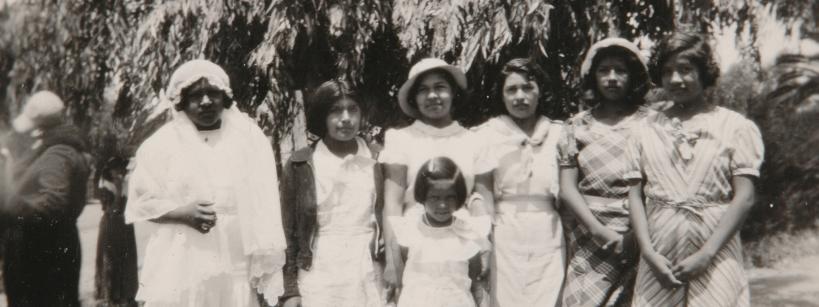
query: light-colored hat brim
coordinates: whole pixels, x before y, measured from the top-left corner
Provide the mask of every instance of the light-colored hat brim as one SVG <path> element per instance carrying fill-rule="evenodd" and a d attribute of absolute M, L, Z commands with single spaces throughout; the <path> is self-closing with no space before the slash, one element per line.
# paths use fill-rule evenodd
<path fill-rule="evenodd" d="M 642 65 L 643 69 L 648 73 L 647 59 L 636 45 L 626 39 L 620 38 L 607 38 L 597 42 L 591 46 L 584 59 L 581 66 L 581 78 L 585 78 L 589 73 L 593 61 L 598 52 L 602 49 L 615 46 L 622 48 L 634 54 Z"/>
<path fill-rule="evenodd" d="M 27 132 L 31 130 L 35 127 L 35 123 L 27 116 L 25 114 L 21 114 L 14 119 L 12 123 L 12 126 L 15 131 L 20 133 Z"/>
<path fill-rule="evenodd" d="M 439 69 L 445 71 L 451 75 L 459 87 L 463 90 L 467 90 L 467 79 L 464 73 L 459 67 L 448 64 L 442 60 L 438 59 L 424 59 L 415 64 L 410 71 L 410 76 L 401 86 L 398 93 L 398 100 L 401 110 L 407 115 L 413 118 L 417 119 L 420 115 L 418 110 L 409 104 L 409 91 L 416 82 L 418 77 L 429 71 Z"/>

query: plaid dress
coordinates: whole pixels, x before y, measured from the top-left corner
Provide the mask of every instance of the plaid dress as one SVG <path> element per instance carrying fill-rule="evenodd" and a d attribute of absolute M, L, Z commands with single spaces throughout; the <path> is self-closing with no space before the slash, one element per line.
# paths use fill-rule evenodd
<path fill-rule="evenodd" d="M 735 112 L 719 107 L 696 115 L 683 123 L 675 118 L 670 119 L 658 112 L 656 119 L 649 118 L 643 129 L 635 130 L 628 154 L 632 159 L 632 168 L 625 177 L 645 180 L 646 216 L 649 235 L 654 249 L 673 263 L 678 263 L 699 250 L 712 235 L 729 206 L 733 193 L 732 176 L 758 176 L 764 150 L 760 133 L 754 123 Z M 750 306 L 748 281 L 743 268 L 741 243 L 737 232 L 717 253 L 704 273 L 695 279 L 690 279 L 684 287 L 668 288 L 662 286 L 647 263 L 643 261 L 639 263 L 633 306 Z"/>
<path fill-rule="evenodd" d="M 566 168 L 577 168 L 579 172 L 578 189 L 582 194 L 611 200 L 603 202 L 586 200 L 586 204 L 597 219 L 605 226 L 620 233 L 630 232 L 629 216 L 625 202 L 630 187 L 624 177 L 629 165 L 626 153 L 631 127 L 652 111 L 642 107 L 634 113 L 613 126 L 598 122 L 592 115 L 591 110 L 579 113 L 568 121 L 558 146 L 560 166 Z M 574 214 L 563 205 L 563 219 L 569 245 L 570 255 L 563 298 L 563 306 L 623 306 L 629 304 L 636 271 L 634 267 L 635 255 L 615 255 L 600 248 L 606 242 L 596 242 L 587 228 L 575 218 Z"/>

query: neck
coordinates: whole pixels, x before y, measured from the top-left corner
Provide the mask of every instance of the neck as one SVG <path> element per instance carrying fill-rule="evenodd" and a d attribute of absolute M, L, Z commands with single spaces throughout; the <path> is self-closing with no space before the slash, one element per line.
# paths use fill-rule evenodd
<path fill-rule="evenodd" d="M 688 119 L 697 114 L 703 112 L 707 109 L 708 105 L 706 104 L 704 96 L 700 96 L 696 98 L 689 101 L 683 102 L 675 102 L 672 108 L 667 113 L 672 117 L 677 117 L 681 119 Z"/>
<path fill-rule="evenodd" d="M 214 123 L 215 124 L 204 126 L 206 125 L 201 125 L 194 123 L 195 126 L 198 131 L 207 131 L 219 129 L 221 126 L 221 119 Z"/>
<path fill-rule="evenodd" d="M 438 118 L 434 119 L 428 118 L 420 118 L 419 120 L 428 125 L 438 128 L 444 128 L 450 125 L 453 121 L 451 117 L 445 117 L 441 118 Z"/>
<path fill-rule="evenodd" d="M 334 139 L 330 137 L 326 137 L 322 139 L 322 140 L 327 148 L 336 156 L 341 158 L 356 153 L 358 149 L 358 144 L 355 138 L 349 140 L 343 141 Z"/>
<path fill-rule="evenodd" d="M 617 100 L 615 101 L 609 100 L 602 101 L 597 109 L 598 115 L 602 115 L 602 117 L 614 117 L 625 116 L 630 114 L 637 110 L 638 106 L 627 102 L 624 100 Z"/>
<path fill-rule="evenodd" d="M 526 118 L 518 118 L 510 116 L 516 125 L 528 136 L 532 136 L 535 130 L 536 125 L 538 121 L 538 116 L 534 115 Z"/>
<path fill-rule="evenodd" d="M 425 224 L 429 226 L 438 228 L 439 227 L 445 227 L 451 225 L 453 219 L 451 218 L 446 221 L 440 222 L 434 219 L 435 218 L 430 218 L 428 214 L 425 213 L 424 216 L 423 220 Z"/>

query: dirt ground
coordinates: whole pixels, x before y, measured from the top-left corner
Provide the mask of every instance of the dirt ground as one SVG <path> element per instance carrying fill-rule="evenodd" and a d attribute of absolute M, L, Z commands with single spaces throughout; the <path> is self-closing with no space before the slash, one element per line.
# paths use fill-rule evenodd
<path fill-rule="evenodd" d="M 816 255 L 781 264 L 774 268 L 752 268 L 747 271 L 750 281 L 752 306 L 759 307 L 819 307 L 819 250 Z M 96 246 L 98 226 L 101 215 L 101 209 L 99 203 L 90 203 L 85 209 L 78 222 L 78 227 L 81 233 L 83 263 L 82 267 L 80 292 L 83 299 L 83 306 L 94 306 L 93 296 L 94 282 L 94 266 L 96 255 Z M 0 294 L 0 307 L 6 307 L 5 295 Z"/>

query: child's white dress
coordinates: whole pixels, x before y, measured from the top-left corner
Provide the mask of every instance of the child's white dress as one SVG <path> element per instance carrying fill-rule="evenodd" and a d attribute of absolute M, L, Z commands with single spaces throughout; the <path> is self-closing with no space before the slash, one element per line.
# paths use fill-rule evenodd
<path fill-rule="evenodd" d="M 471 280 L 468 275 L 470 259 L 483 251 L 488 251 L 491 247 L 487 237 L 491 227 L 491 223 L 488 217 L 472 217 L 460 210 L 449 227 L 433 227 L 426 225 L 423 221 L 424 214 L 401 217 L 390 217 L 399 244 L 408 248 L 408 257 L 403 275 L 403 286 L 397 307 L 472 307 L 477 306 L 470 290 Z"/>

